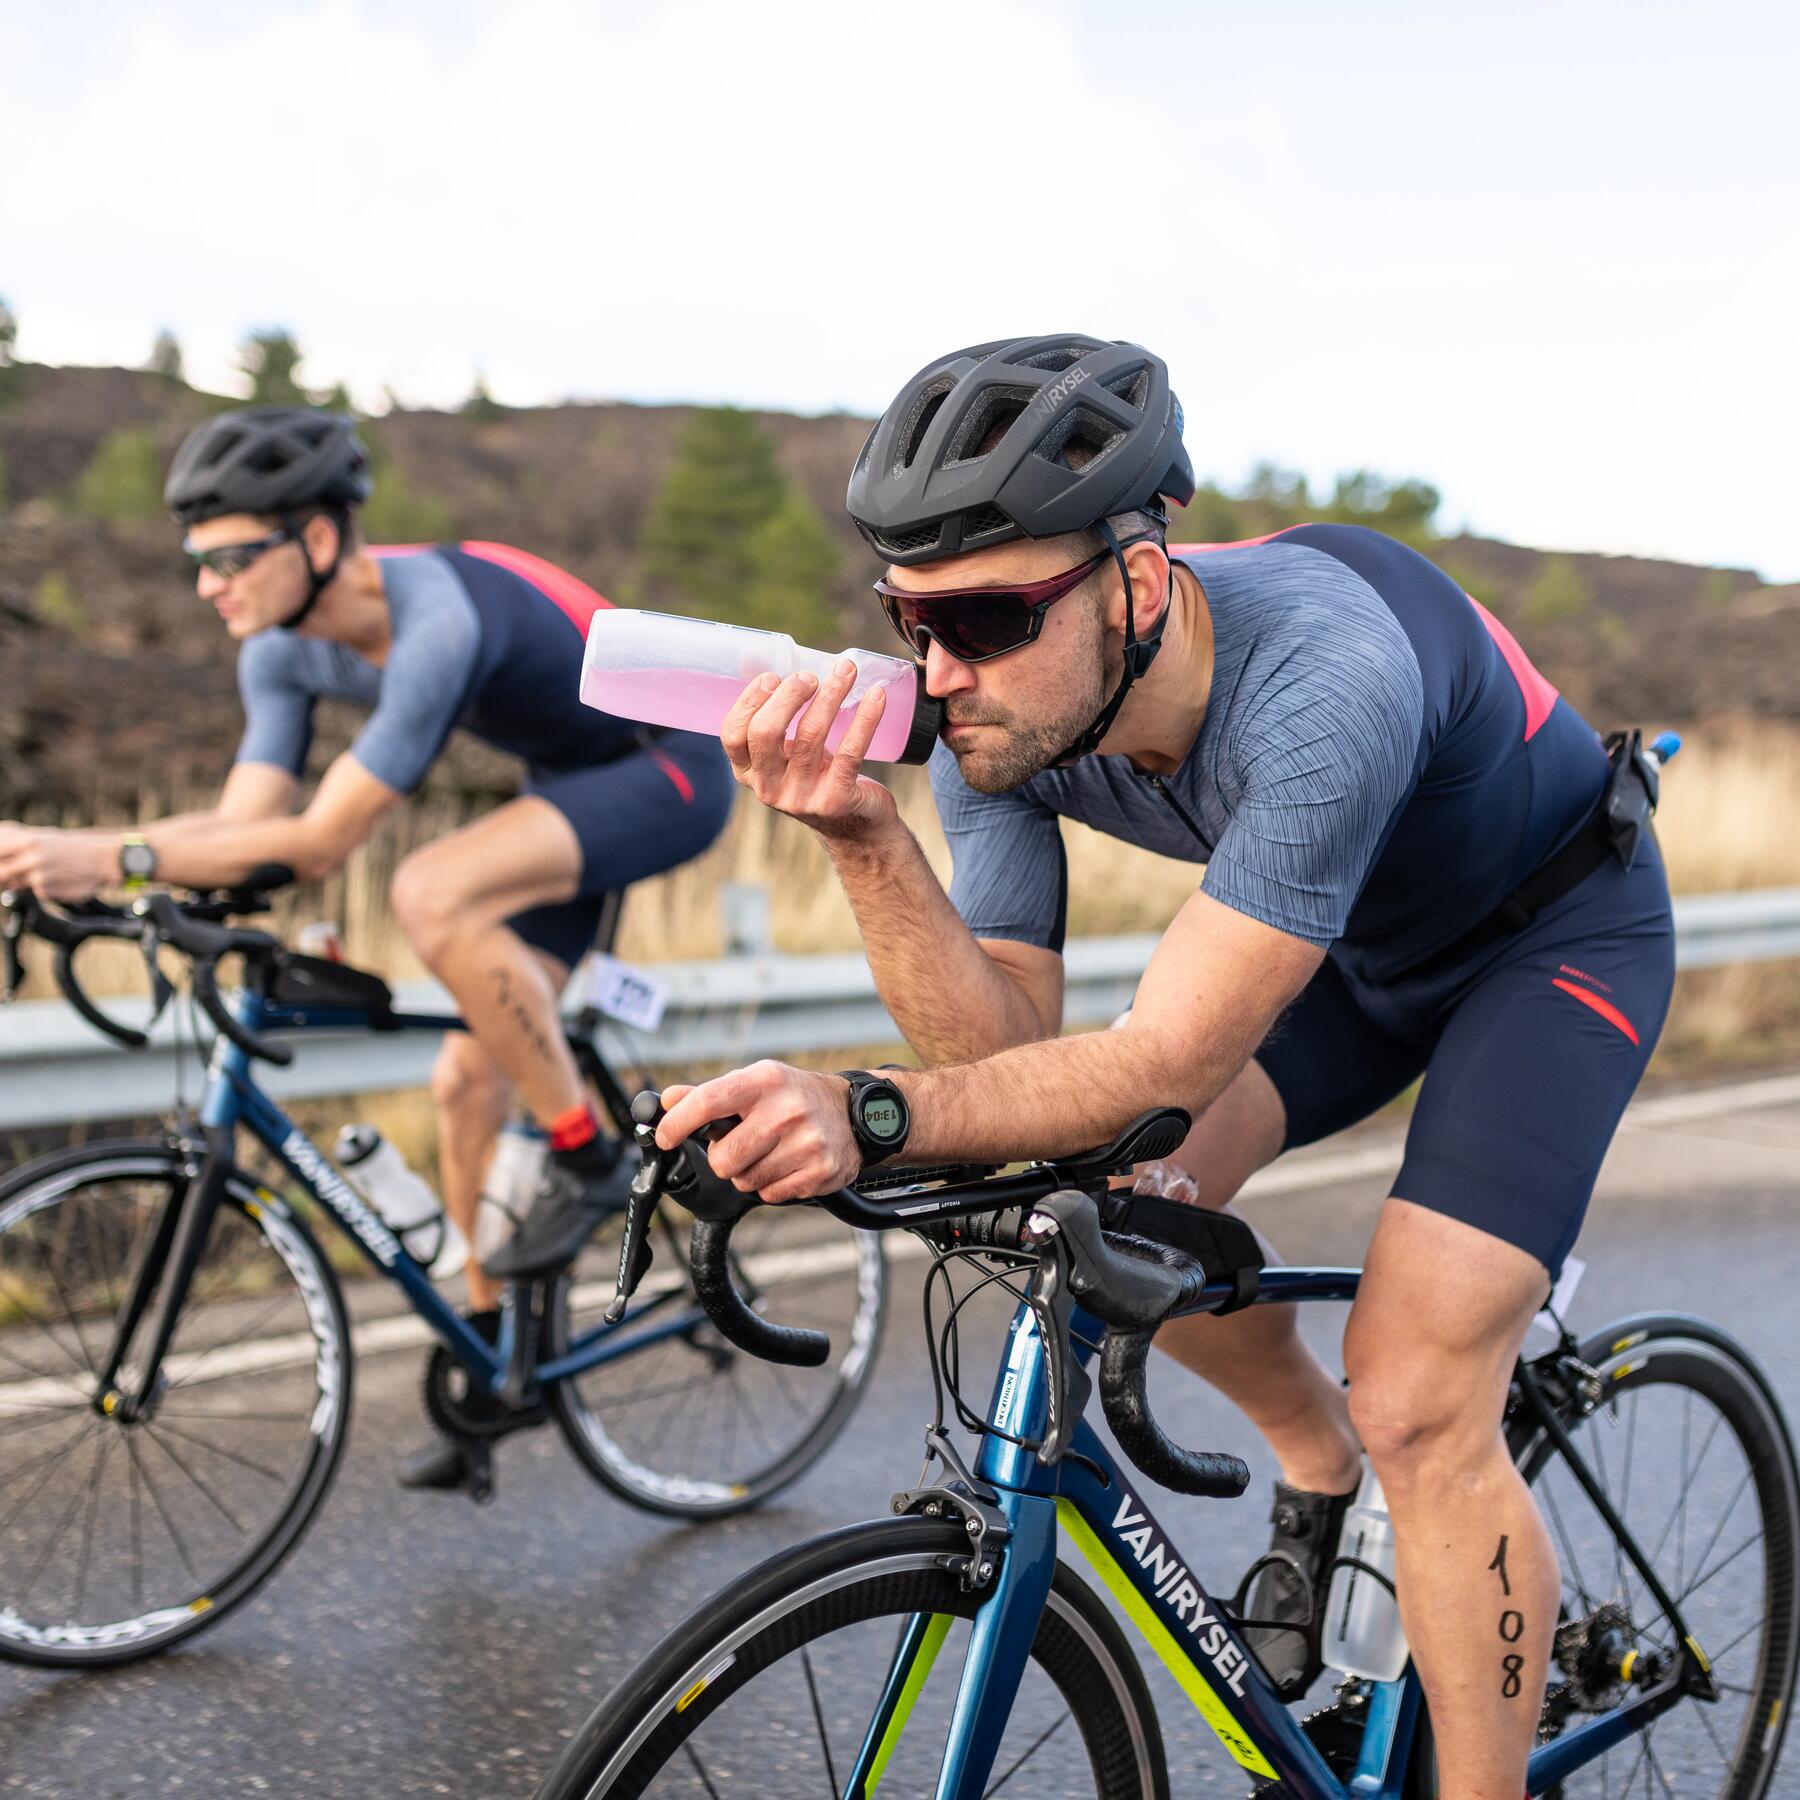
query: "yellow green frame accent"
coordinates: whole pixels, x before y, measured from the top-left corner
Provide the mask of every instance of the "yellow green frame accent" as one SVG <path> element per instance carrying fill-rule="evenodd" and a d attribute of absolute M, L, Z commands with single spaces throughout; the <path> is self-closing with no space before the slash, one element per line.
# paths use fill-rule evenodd
<path fill-rule="evenodd" d="M 1060 1498 L 1056 1502 L 1060 1527 L 1095 1572 L 1235 1761 L 1248 1771 L 1273 1780 L 1278 1775 L 1216 1692 L 1208 1685 L 1174 1639 L 1166 1624 L 1128 1577 L 1085 1518 L 1069 1500 Z"/>
<path fill-rule="evenodd" d="M 933 1614 L 928 1624 L 894 1710 L 875 1753 L 864 1788 L 865 1795 L 873 1795 L 946 1638 L 952 1621 L 952 1615 Z"/>

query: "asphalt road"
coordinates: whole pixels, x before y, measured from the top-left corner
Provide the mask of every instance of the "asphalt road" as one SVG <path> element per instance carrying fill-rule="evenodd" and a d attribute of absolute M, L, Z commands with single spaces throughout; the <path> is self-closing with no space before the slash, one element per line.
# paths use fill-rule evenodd
<path fill-rule="evenodd" d="M 884 1510 L 891 1491 L 914 1482 L 929 1398 L 917 1305 L 919 1263 L 897 1270 L 895 1304 L 875 1381 L 859 1413 L 828 1457 L 787 1494 L 749 1518 L 690 1528 L 629 1510 L 587 1480 L 552 1428 L 506 1441 L 498 1453 L 498 1498 L 484 1509 L 457 1497 L 402 1493 L 391 1479 L 393 1450 L 421 1439 L 417 1351 L 368 1358 L 360 1368 L 353 1436 L 335 1490 L 299 1550 L 257 1598 L 185 1649 L 124 1670 L 82 1676 L 0 1666 L 0 1795 L 73 1796 L 461 1796 L 474 1800 L 529 1795 L 569 1734 L 656 1639 L 732 1575 L 794 1540 Z M 1800 1103 L 1696 1118 L 1652 1117 L 1621 1132 L 1580 1249 L 1591 1265 L 1572 1322 L 1586 1330 L 1622 1313 L 1667 1305 L 1723 1320 L 1765 1364 L 1792 1415 L 1800 1417 L 1800 1322 L 1793 1303 L 1796 1198 L 1800 1196 Z M 1367 1174 L 1256 1199 L 1251 1213 L 1295 1261 L 1358 1261 L 1386 1183 Z M 1268 1458 L 1250 1453 L 1259 1485 L 1238 1504 L 1169 1501 L 1161 1515 L 1210 1586 L 1227 1593 L 1263 1543 Z M 1163 1711 L 1177 1793 L 1242 1794 L 1245 1785 L 1158 1670 L 1151 1681 Z M 1160 1412 L 1182 1442 L 1249 1450 L 1228 1408 L 1164 1364 L 1157 1389 Z M 1341 1308 L 1310 1308 L 1321 1346 L 1334 1355 Z"/>

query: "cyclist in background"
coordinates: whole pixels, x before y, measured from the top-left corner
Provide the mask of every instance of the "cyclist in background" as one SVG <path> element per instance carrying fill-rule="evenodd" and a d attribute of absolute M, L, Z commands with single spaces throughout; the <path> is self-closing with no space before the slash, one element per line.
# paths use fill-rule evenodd
<path fill-rule="evenodd" d="M 305 407 L 255 407 L 222 413 L 190 434 L 173 461 L 164 492 L 197 570 L 196 589 L 236 640 L 246 730 L 216 806 L 128 831 L 55 831 L 0 823 L 0 882 L 73 902 L 110 883 L 158 880 L 200 889 L 235 885 L 262 864 L 286 864 L 301 881 L 316 881 L 342 865 L 382 818 L 420 785 L 452 732 L 460 727 L 525 762 L 519 797 L 406 857 L 394 875 L 390 900 L 419 957 L 455 996 L 470 1031 L 446 1036 L 433 1074 L 444 1204 L 472 1242 L 479 1189 L 515 1091 L 551 1140 L 546 1176 L 523 1228 L 483 1269 L 468 1267 L 469 1301 L 478 1324 L 491 1332 L 503 1278 L 550 1270 L 570 1260 L 599 1220 L 622 1203 L 631 1171 L 583 1088 L 561 1030 L 557 1000 L 570 971 L 592 942 L 605 896 L 693 857 L 712 843 L 727 818 L 734 788 L 717 742 L 621 721 L 580 705 L 576 688 L 587 621 L 606 600 L 569 574 L 517 549 L 485 543 L 380 548 L 363 542 L 356 513 L 372 490 L 367 454 L 349 417 Z M 302 799 L 315 702 L 326 696 L 369 710 L 355 740 Z M 406 1485 L 455 1487 L 463 1476 L 457 1448 L 443 1440 L 401 1464 Z"/>
<path fill-rule="evenodd" d="M 849 1079 L 763 1063 L 669 1095 L 665 1148 L 717 1118 L 742 1120 L 708 1152 L 716 1172 L 773 1202 L 832 1190 L 880 1159 L 999 1162 L 1102 1144 L 1147 1107 L 1181 1105 L 1198 1121 L 1180 1157 L 1216 1208 L 1262 1163 L 1368 1115 L 1423 1075 L 1401 1172 L 1383 1209 L 1345 1340 L 1348 1396 L 1303 1345 L 1290 1307 L 1175 1322 L 1158 1341 L 1245 1408 L 1279 1458 L 1273 1537 L 1247 1616 L 1311 1629 L 1246 1632 L 1280 1690 L 1296 1699 L 1316 1676 L 1324 1582 L 1366 1452 L 1396 1525 L 1401 1611 L 1431 1706 L 1443 1792 L 1464 1800 L 1519 1800 L 1560 1602 L 1555 1550 L 1500 1435 L 1510 1376 L 1524 1336 L 1575 1239 L 1604 1152 L 1660 1032 L 1673 980 L 1673 929 L 1662 863 L 1647 830 L 1631 861 L 1603 834 L 1601 800 L 1629 770 L 1530 664 L 1510 634 L 1423 556 L 1360 527 L 1305 525 L 1240 545 L 1166 547 L 1167 509 L 1195 487 L 1165 363 L 1140 347 L 1070 335 L 989 343 L 937 359 L 906 385 L 872 432 L 850 478 L 849 511 L 889 570 L 877 592 L 947 712 L 931 775 L 955 862 L 947 895 L 885 788 L 858 771 L 884 701 L 872 694 L 834 757 L 823 746 L 851 673 L 752 683 L 721 730 L 739 781 L 819 833 L 853 902 L 883 999 L 928 1067 Z M 1119 1030 L 1060 1038 L 1067 880 L 1060 817 L 1207 868 L 1167 930 Z"/>

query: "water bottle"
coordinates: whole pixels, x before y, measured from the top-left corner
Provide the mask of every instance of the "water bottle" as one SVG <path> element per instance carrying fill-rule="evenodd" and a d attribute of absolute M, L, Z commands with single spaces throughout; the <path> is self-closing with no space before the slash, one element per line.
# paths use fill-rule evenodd
<path fill-rule="evenodd" d="M 857 677 L 826 738 L 827 749 L 835 750 L 848 729 L 858 703 L 872 686 L 886 687 L 885 708 L 866 755 L 869 760 L 918 764 L 928 760 L 942 724 L 943 704 L 925 694 L 916 663 L 856 648 L 836 654 L 805 648 L 788 635 L 650 611 L 616 608 L 597 611 L 590 622 L 580 686 L 580 700 L 598 710 L 656 725 L 716 735 L 725 715 L 757 675 L 811 672 L 823 681 L 845 657 L 857 664 Z M 788 728 L 792 737 L 806 708 Z"/>
<path fill-rule="evenodd" d="M 485 1264 L 516 1232 L 525 1219 L 543 1175 L 549 1151 L 549 1138 L 528 1114 L 514 1114 L 502 1128 L 482 1187 L 476 1218 L 473 1253 L 478 1264 Z"/>
<path fill-rule="evenodd" d="M 468 1246 L 460 1230 L 444 1211 L 439 1199 L 428 1183 L 408 1166 L 400 1152 L 370 1124 L 343 1127 L 336 1144 L 336 1158 L 350 1183 L 401 1241 L 403 1248 L 436 1280 L 458 1274 L 468 1259 Z"/>
<path fill-rule="evenodd" d="M 1399 1678 L 1410 1655 L 1396 1599 L 1390 1588 L 1368 1571 L 1376 1570 L 1388 1585 L 1395 1580 L 1394 1531 L 1379 1480 L 1371 1468 L 1365 1473 L 1354 1500 L 1344 1517 L 1338 1555 L 1368 1566 L 1355 1568 L 1340 1560 L 1332 1576 L 1322 1639 L 1322 1657 L 1329 1666 L 1349 1675 L 1385 1683 Z"/>

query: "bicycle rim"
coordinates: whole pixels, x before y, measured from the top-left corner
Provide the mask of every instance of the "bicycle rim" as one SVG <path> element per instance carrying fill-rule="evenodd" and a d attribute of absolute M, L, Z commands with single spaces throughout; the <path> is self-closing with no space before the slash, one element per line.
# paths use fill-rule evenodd
<path fill-rule="evenodd" d="M 539 1800 L 721 1800 L 780 1793 L 880 1793 L 884 1800 L 923 1800 L 934 1791 L 969 1626 L 981 1596 L 965 1593 L 943 1562 L 966 1545 L 952 1526 L 908 1520 L 852 1528 L 773 1560 L 709 1602 L 697 1621 L 666 1638 L 621 1690 L 596 1711 L 539 1792 Z M 1136 1661 L 1104 1606 L 1065 1568 L 1058 1568 L 1021 1688 L 983 1794 L 1050 1800 L 1165 1800 L 1168 1789 L 1155 1714 Z M 902 1705 L 881 1707 L 899 1647 L 911 1631 L 923 1636 Z M 848 1783 L 866 1739 L 879 1744 L 872 1780 L 852 1790 Z"/>
<path fill-rule="evenodd" d="M 0 1658 L 84 1667 L 145 1657 L 215 1623 L 265 1577 L 297 1541 L 327 1488 L 344 1441 L 350 1396 L 349 1337 L 338 1288 L 310 1235 L 281 1201 L 236 1172 L 230 1178 L 163 1366 L 164 1384 L 148 1417 L 130 1424 L 96 1405 L 97 1372 L 111 1343 L 114 1311 L 154 1222 L 186 1186 L 179 1158 L 165 1145 L 106 1145 L 29 1166 L 0 1189 Z M 118 1387 L 137 1388 L 129 1362 Z"/>
<path fill-rule="evenodd" d="M 1570 1428 L 1575 1445 L 1668 1591 L 1714 1672 L 1718 1701 L 1684 1698 L 1646 1728 L 1562 1779 L 1557 1800 L 1623 1800 L 1674 1794 L 1686 1800 L 1761 1800 L 1770 1795 L 1794 1685 L 1800 1618 L 1800 1510 L 1793 1453 L 1777 1404 L 1753 1364 L 1727 1337 L 1699 1321 L 1667 1317 L 1624 1322 L 1583 1347 L 1582 1356 L 1604 1376 L 1607 1397 L 1598 1412 Z M 1540 1434 L 1524 1445 L 1519 1461 L 1544 1514 L 1561 1568 L 1563 1632 L 1598 1618 L 1641 1656 L 1674 1655 L 1676 1635 L 1561 1458 Z M 1629 1696 L 1623 1683 L 1611 1687 L 1572 1653 L 1551 1670 L 1543 1736 L 1577 1730 L 1587 1715 Z M 1436 1794 L 1428 1740 L 1414 1793 Z"/>
<path fill-rule="evenodd" d="M 786 1367 L 746 1355 L 722 1339 L 699 1312 L 687 1275 L 684 1215 L 665 1205 L 655 1231 L 657 1259 L 619 1333 L 627 1352 L 557 1385 L 552 1398 L 565 1435 L 582 1463 L 614 1492 L 646 1509 L 690 1517 L 720 1516 L 752 1505 L 794 1480 L 822 1454 L 846 1423 L 870 1375 L 886 1314 L 886 1265 L 878 1234 L 848 1233 L 817 1209 L 768 1207 L 748 1216 L 734 1232 L 733 1258 L 740 1287 L 772 1318 L 825 1332 L 832 1354 L 819 1369 Z M 559 1308 L 552 1340 L 558 1352 L 595 1328 L 614 1290 L 618 1236 L 616 1226 L 593 1244 Z"/>

